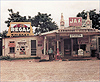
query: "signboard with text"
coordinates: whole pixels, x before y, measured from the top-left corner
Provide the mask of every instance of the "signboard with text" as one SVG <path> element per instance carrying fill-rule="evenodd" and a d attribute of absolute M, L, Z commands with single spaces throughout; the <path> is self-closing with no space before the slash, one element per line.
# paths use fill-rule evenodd
<path fill-rule="evenodd" d="M 76 38 L 83 37 L 83 34 L 70 34 L 70 38 Z"/>
<path fill-rule="evenodd" d="M 22 24 L 18 23 L 20 24 L 11 24 L 11 33 L 14 32 L 30 32 L 30 24 Z"/>
<path fill-rule="evenodd" d="M 79 49 L 78 51 L 78 55 L 81 56 L 83 56 L 84 52 L 83 54 L 83 49 Z"/>
<path fill-rule="evenodd" d="M 7 36 L 13 37 L 14 36 L 30 36 L 34 35 L 33 32 L 32 25 L 31 27 L 31 22 L 10 22 L 10 26 L 9 27 Z"/>
<path fill-rule="evenodd" d="M 82 17 L 70 17 L 69 20 L 69 26 L 82 26 Z"/>

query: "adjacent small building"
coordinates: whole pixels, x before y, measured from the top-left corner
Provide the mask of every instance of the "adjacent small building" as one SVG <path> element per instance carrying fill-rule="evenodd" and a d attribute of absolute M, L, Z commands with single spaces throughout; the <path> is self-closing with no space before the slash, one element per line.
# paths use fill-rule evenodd
<path fill-rule="evenodd" d="M 3 56 L 10 55 L 8 56 L 15 57 L 34 57 L 32 56 L 38 57 L 36 56 L 40 57 L 49 53 L 47 53 L 50 47 L 51 48 L 52 48 L 54 52 L 55 55 L 60 55 L 61 53 L 63 57 L 77 57 L 79 56 L 84 57 L 82 56 L 87 57 L 94 56 L 94 52 L 96 52 L 96 50 L 99 54 L 100 50 L 100 31 L 97 29 L 93 29 L 92 26 L 92 22 L 89 18 L 89 13 L 87 13 L 87 20 L 84 20 L 80 17 L 70 17 L 69 20 L 69 27 L 65 27 L 65 23 L 64 21 L 63 14 L 61 14 L 60 28 L 57 30 L 49 31 L 51 32 L 42 33 L 39 35 L 38 36 L 33 34 L 33 30 L 31 24 L 32 23 L 22 22 L 11 22 L 10 25 L 7 36 L 9 36 L 9 38 L 3 38 L 3 42 L 2 47 L 3 45 L 2 53 L 3 51 Z"/>
<path fill-rule="evenodd" d="M 0 37 L 0 56 L 2 56 L 2 37 Z"/>
<path fill-rule="evenodd" d="M 7 38 L 3 38 L 3 42 L 2 46 L 4 46 L 2 52 L 3 50 L 3 56 L 7 56 L 6 55 L 13 57 L 30 57 L 37 56 L 41 57 L 39 56 L 43 53 L 41 52 L 43 47 L 42 47 L 43 45 L 42 40 L 43 42 L 43 38 L 39 36 L 35 36 L 33 33 L 33 30 L 30 22 L 11 22 L 9 27 L 7 36 L 10 36 Z"/>

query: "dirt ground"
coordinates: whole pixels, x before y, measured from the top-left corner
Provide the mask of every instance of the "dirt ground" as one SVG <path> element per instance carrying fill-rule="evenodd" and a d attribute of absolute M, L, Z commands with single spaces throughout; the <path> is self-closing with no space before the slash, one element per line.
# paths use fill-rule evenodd
<path fill-rule="evenodd" d="M 44 82 L 42 81 L 60 81 L 58 82 L 65 81 L 67 82 L 72 81 L 70 82 L 74 81 L 78 81 L 76 82 L 82 81 L 86 81 L 84 82 L 91 81 L 89 82 L 94 81 L 99 82 L 100 76 L 100 60 L 96 60 L 80 61 L 53 61 L 49 62 L 51 61 L 41 62 L 34 62 L 34 60 L 30 59 L 32 60 L 18 60 L 8 61 L 4 60 L 0 61 L 1 65 L 0 63 L 1 69 L 1 74 L 0 78 L 1 80 L 0 82 L 8 82 L 6 81 L 13 82 L 25 82 L 23 81 L 27 82 L 40 81 Z"/>

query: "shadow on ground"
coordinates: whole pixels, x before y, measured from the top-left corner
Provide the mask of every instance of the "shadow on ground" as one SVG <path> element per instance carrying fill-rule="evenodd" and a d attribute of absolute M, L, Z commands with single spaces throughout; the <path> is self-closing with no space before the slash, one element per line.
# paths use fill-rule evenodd
<path fill-rule="evenodd" d="M 43 59 L 38 62 L 48 62 L 50 60 Z"/>
<path fill-rule="evenodd" d="M 84 60 L 85 61 L 90 60 L 92 59 L 70 59 L 67 61 L 83 61 Z"/>

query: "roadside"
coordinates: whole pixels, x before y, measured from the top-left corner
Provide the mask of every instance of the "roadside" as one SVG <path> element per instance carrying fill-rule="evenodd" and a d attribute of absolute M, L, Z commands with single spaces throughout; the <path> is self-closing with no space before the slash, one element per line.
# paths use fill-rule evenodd
<path fill-rule="evenodd" d="M 11 81 L 21 81 L 19 82 L 26 81 L 86 81 L 84 82 L 91 81 L 99 81 L 100 70 L 99 67 L 100 69 L 99 63 L 100 65 L 100 60 L 92 60 L 82 61 L 84 60 L 78 61 L 53 61 L 49 62 L 51 61 L 45 62 L 34 62 L 34 59 L 29 59 L 27 60 L 20 60 L 8 61 L 2 60 L 0 61 L 1 65 L 1 82 L 6 81 L 4 82 Z"/>

